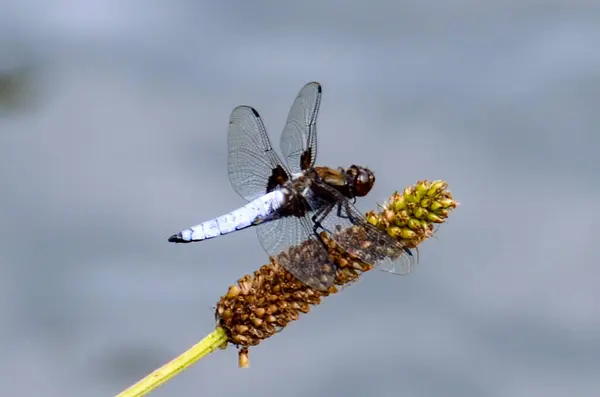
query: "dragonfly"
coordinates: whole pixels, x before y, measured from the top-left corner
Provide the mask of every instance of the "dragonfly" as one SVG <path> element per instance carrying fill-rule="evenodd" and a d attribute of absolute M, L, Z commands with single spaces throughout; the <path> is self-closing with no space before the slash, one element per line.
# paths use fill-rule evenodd
<path fill-rule="evenodd" d="M 277 257 L 284 268 L 306 285 L 321 290 L 329 288 L 335 280 L 336 267 L 331 261 L 322 235 L 323 231 L 342 249 L 364 262 L 391 273 L 406 274 L 411 272 L 415 262 L 410 249 L 370 223 L 355 207 L 356 198 L 366 196 L 375 184 L 375 174 L 368 168 L 356 165 L 345 168 L 333 168 L 315 165 L 317 150 L 317 120 L 322 94 L 322 86 L 317 82 L 310 82 L 302 87 L 291 106 L 280 140 L 280 148 L 284 158 L 284 163 L 272 147 L 262 118 L 254 107 L 244 105 L 234 108 L 230 116 L 228 130 L 228 176 L 233 189 L 248 203 L 236 210 L 173 234 L 167 241 L 175 243 L 188 243 L 202 241 L 255 226 L 259 242 L 270 257 Z M 357 249 L 356 242 L 336 237 L 339 230 L 359 226 L 370 246 Z M 312 259 L 308 261 L 300 255 L 279 255 L 299 244 L 310 244 Z M 370 263 L 376 257 L 379 263 Z M 385 251 L 386 255 L 375 255 Z"/>

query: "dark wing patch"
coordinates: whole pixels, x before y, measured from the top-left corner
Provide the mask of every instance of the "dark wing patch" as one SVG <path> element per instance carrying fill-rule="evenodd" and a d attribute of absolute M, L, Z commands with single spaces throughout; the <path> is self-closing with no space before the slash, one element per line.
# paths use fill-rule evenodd
<path fill-rule="evenodd" d="M 267 185 L 266 192 L 271 192 L 276 188 L 284 184 L 289 180 L 289 176 L 282 166 L 278 165 L 277 167 L 272 170 L 272 174 L 268 179 Z"/>
<path fill-rule="evenodd" d="M 310 168 L 314 165 L 314 157 L 312 153 L 312 148 L 309 147 L 308 149 L 303 152 L 300 158 L 300 166 L 302 170 L 306 170 Z"/>

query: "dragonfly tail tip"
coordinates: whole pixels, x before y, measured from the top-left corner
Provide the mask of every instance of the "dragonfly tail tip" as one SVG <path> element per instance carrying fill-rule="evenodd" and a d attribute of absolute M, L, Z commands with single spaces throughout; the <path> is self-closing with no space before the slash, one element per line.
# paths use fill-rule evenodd
<path fill-rule="evenodd" d="M 182 237 L 181 233 L 176 233 L 178 234 L 174 234 L 168 238 L 168 241 L 174 243 L 183 243 L 187 242 Z"/>

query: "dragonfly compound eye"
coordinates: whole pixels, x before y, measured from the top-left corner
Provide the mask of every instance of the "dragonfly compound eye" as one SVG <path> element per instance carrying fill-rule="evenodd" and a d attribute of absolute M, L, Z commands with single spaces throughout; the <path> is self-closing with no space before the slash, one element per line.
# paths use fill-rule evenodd
<path fill-rule="evenodd" d="M 354 187 L 355 195 L 361 197 L 359 196 L 364 196 L 368 194 L 372 187 L 374 183 L 375 179 L 373 173 L 369 170 L 362 168 L 360 168 L 356 176 L 354 183 Z"/>

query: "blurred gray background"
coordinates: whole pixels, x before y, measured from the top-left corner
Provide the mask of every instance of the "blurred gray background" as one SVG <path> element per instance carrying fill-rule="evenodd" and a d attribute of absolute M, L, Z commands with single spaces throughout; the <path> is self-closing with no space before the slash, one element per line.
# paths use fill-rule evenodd
<path fill-rule="evenodd" d="M 252 230 L 198 244 L 173 245 L 165 238 L 181 229 L 244 204 L 230 186 L 226 171 L 226 129 L 230 111 L 240 103 L 257 107 L 276 146 L 292 100 L 305 82 L 318 80 L 325 91 L 319 120 L 319 163 L 332 166 L 367 165 L 377 173 L 377 187 L 357 205 L 364 212 L 418 179 L 445 179 L 461 205 L 433 239 L 420 246 L 420 266 L 408 278 L 373 272 L 251 352 L 251 369 L 238 370 L 236 349 L 216 352 L 153 393 L 157 396 L 209 395 L 280 396 L 600 396 L 600 256 L 598 248 L 600 145 L 600 7 L 591 2 L 441 2 L 405 1 L 338 2 L 322 1 L 84 1 L 4 0 L 0 2 L 0 73 L 20 79 L 0 103 L 0 392 L 13 396 L 112 396 L 189 347 L 214 328 L 213 306 L 231 283 L 268 261 Z"/>

